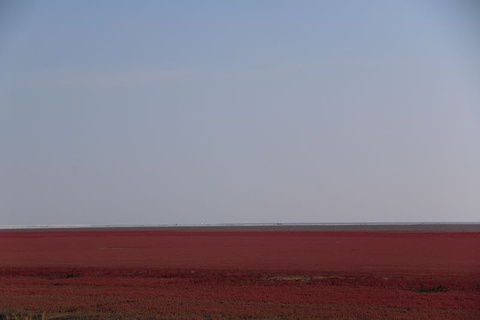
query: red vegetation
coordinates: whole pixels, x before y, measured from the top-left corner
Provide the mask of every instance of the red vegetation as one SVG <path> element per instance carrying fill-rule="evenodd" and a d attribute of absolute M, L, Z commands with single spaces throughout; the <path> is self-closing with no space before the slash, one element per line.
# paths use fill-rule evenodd
<path fill-rule="evenodd" d="M 150 318 L 236 318 L 243 317 L 276 318 L 377 319 L 480 319 L 480 233 L 332 232 L 220 232 L 136 231 L 93 231 L 37 232 L 0 232 L 0 314 L 30 312 L 34 315 L 49 317 Z"/>

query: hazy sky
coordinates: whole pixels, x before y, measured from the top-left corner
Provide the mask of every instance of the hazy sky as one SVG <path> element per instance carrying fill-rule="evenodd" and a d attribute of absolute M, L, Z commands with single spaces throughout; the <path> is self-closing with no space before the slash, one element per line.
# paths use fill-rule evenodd
<path fill-rule="evenodd" d="M 334 1 L 172 1 L 2 1 L 0 5 L 0 224 L 187 224 L 210 223 L 480 221 L 480 7 L 477 1 L 450 0 Z"/>

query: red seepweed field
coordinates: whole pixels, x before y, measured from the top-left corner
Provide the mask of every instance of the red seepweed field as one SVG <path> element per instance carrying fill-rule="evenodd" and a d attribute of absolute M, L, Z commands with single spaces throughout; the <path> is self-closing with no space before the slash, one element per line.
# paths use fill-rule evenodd
<path fill-rule="evenodd" d="M 480 319 L 480 232 L 387 232 L 337 231 L 211 231 L 139 230 L 67 231 L 28 231 L 0 232 L 0 318 L 61 319 L 133 319 L 166 318 L 197 319 L 224 318 L 313 319 Z"/>

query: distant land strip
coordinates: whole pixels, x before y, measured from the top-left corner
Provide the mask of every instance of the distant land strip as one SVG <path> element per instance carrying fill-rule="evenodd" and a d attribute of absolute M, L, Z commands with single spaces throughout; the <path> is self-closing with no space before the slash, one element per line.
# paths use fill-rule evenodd
<path fill-rule="evenodd" d="M 155 226 L 143 225 L 111 226 L 77 225 L 42 225 L 38 226 L 32 225 L 27 226 L 13 225 L 0 226 L 0 232 L 35 231 L 64 231 L 68 230 L 77 231 L 139 231 L 222 231 L 321 231 L 370 231 L 429 232 L 480 232 L 480 223 L 393 223 L 389 224 L 375 223 L 353 224 L 299 224 L 275 223 L 273 224 L 215 224 L 193 225 L 161 225 Z"/>

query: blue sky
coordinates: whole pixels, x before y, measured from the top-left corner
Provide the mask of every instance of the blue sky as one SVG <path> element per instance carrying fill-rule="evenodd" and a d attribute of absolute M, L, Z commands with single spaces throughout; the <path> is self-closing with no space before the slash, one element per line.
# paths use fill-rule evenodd
<path fill-rule="evenodd" d="M 0 13 L 0 224 L 187 224 L 210 223 L 479 221 L 480 142 L 480 9 L 476 1 L 404 1 L 47 1 L 3 2 Z"/>

